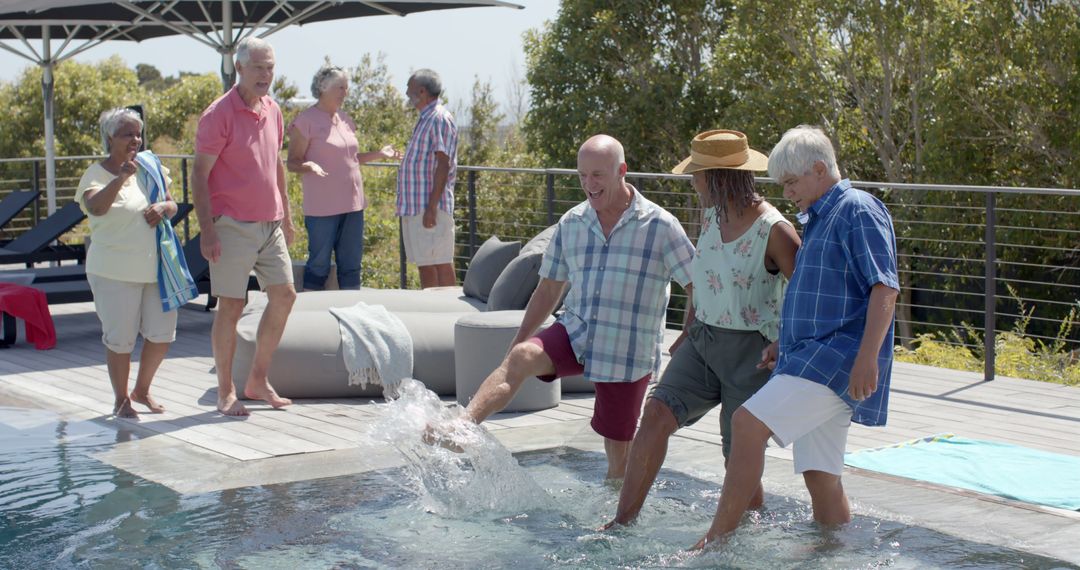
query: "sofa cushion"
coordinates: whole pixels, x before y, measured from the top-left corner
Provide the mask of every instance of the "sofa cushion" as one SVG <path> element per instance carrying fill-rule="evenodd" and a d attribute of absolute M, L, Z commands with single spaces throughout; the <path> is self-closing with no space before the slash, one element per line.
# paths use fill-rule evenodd
<path fill-rule="evenodd" d="M 539 233 L 522 246 L 520 255 L 532 254 L 537 252 L 543 254 L 546 250 L 557 228 L 557 224 L 548 227 Z"/>
<path fill-rule="evenodd" d="M 488 298 L 487 311 L 516 310 L 524 310 L 539 281 L 538 273 L 542 259 L 542 252 L 522 254 L 513 259 L 503 271 L 495 282 Z"/>
<path fill-rule="evenodd" d="M 470 262 L 464 279 L 463 288 L 465 295 L 487 302 L 492 287 L 499 276 L 509 263 L 519 254 L 521 247 L 521 242 L 503 242 L 493 235 L 482 244 Z"/>

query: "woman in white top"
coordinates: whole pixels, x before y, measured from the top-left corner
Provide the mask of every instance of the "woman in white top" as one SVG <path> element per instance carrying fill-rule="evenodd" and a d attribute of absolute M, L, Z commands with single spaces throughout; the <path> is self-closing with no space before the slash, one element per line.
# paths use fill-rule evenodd
<path fill-rule="evenodd" d="M 163 310 L 157 282 L 158 266 L 157 224 L 176 213 L 178 205 L 169 197 L 152 204 L 148 191 L 138 180 L 135 156 L 141 145 L 142 119 L 131 109 L 118 108 L 105 111 L 100 118 L 101 137 L 108 157 L 90 166 L 80 180 L 75 199 L 88 215 L 91 240 L 86 262 L 86 271 L 94 298 L 95 308 L 102 325 L 108 370 L 115 397 L 113 414 L 132 419 L 138 415 L 131 402 L 138 402 L 158 414 L 165 409 L 149 395 L 150 385 L 175 336 L 177 312 Z M 135 386 L 129 395 L 128 388 L 132 352 L 139 332 L 144 339 Z"/>

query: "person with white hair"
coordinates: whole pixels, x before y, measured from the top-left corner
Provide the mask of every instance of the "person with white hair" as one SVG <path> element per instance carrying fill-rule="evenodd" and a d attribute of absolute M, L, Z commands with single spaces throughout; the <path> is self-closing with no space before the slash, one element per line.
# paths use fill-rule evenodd
<path fill-rule="evenodd" d="M 820 129 L 803 125 L 787 131 L 768 157 L 768 173 L 783 186 L 783 195 L 798 207 L 803 240 L 782 305 L 779 340 L 764 349 L 760 365 L 774 370 L 770 380 L 734 413 L 731 455 L 714 521 L 696 548 L 718 541 L 736 529 L 758 487 L 763 472 L 765 443 L 771 438 L 782 447 L 793 443 L 794 471 L 802 474 L 811 498 L 814 519 L 824 525 L 839 525 L 851 521 L 850 506 L 841 481 L 848 430 L 852 421 L 868 426 L 885 425 L 892 363 L 895 302 L 899 292 L 895 230 L 889 212 L 880 200 L 842 180 L 831 141 Z"/>
<path fill-rule="evenodd" d="M 340 289 L 359 289 L 361 285 L 361 268 L 363 255 L 364 213 L 366 202 L 359 166 L 374 160 L 400 158 L 399 154 L 389 144 L 374 152 L 359 152 L 356 123 L 341 109 L 349 92 L 349 76 L 342 68 L 327 64 L 318 70 L 312 81 L 311 92 L 317 103 L 299 113 L 288 128 L 289 144 L 287 169 L 302 175 L 304 221 L 308 235 L 308 255 L 303 276 L 303 290 L 323 290 L 330 272 L 332 254 L 336 265 L 337 284 Z"/>
<path fill-rule="evenodd" d="M 454 196 L 453 189 L 456 177 L 458 134 L 453 115 L 438 102 L 443 88 L 438 74 L 430 69 L 421 69 L 412 74 L 407 83 L 408 104 L 419 112 L 419 118 L 408 143 L 398 172 L 396 213 L 401 219 L 402 236 L 407 260 L 417 265 L 422 288 L 456 285 L 456 278 L 453 261 L 454 247 Z"/>
<path fill-rule="evenodd" d="M 223 415 L 246 416 L 249 412 L 238 399 L 231 375 L 237 333 L 235 329 L 244 305 L 250 273 L 253 269 L 269 301 L 260 322 L 255 357 L 243 391 L 246 398 L 264 400 L 276 409 L 292 403 L 279 395 L 268 382 L 268 369 L 296 297 L 289 248 L 294 236 L 286 185 L 286 169 L 280 154 L 284 137 L 283 113 L 269 94 L 274 76 L 274 50 L 267 41 L 252 36 L 240 42 L 235 56 L 239 83 L 208 106 L 199 119 L 192 179 L 193 199 L 201 230 L 201 253 L 210 262 L 211 292 L 219 301 L 211 334 L 218 385 L 217 408 Z"/>
<path fill-rule="evenodd" d="M 113 415 L 125 418 L 138 417 L 132 402 L 144 405 L 152 412 L 161 413 L 165 408 L 150 395 L 149 390 L 157 370 L 175 339 L 178 307 L 197 294 L 168 219 L 177 213 L 177 205 L 167 191 L 168 172 L 150 152 L 140 152 L 143 122 L 138 113 L 125 107 L 104 111 L 100 118 L 100 132 L 106 158 L 91 165 L 82 176 L 75 195 L 76 201 L 88 216 L 91 239 L 86 261 L 86 274 L 94 298 L 95 310 L 102 325 L 102 341 L 106 348 L 106 362 L 114 394 Z M 135 386 L 128 394 L 132 352 L 141 333 L 143 342 Z M 167 273 L 159 273 L 163 264 Z M 170 291 L 168 285 L 179 285 Z"/>

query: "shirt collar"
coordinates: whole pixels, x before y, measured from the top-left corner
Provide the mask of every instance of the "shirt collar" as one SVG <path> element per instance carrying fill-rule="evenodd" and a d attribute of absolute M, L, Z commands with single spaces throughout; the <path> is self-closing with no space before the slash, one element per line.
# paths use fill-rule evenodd
<path fill-rule="evenodd" d="M 815 218 L 826 215 L 832 209 L 847 190 L 851 188 L 851 184 L 849 179 L 842 179 L 825 192 L 821 197 L 810 206 L 806 212 L 799 212 L 796 217 L 800 224 L 805 225 Z"/>
<path fill-rule="evenodd" d="M 234 111 L 246 111 L 255 115 L 255 111 L 248 106 L 238 92 L 238 85 L 234 85 L 227 94 L 227 100 L 230 101 Z M 261 109 L 258 114 L 260 117 L 264 115 L 268 112 L 270 99 L 269 96 L 260 97 Z"/>
<path fill-rule="evenodd" d="M 420 118 L 424 118 L 434 113 L 436 108 L 439 103 L 437 98 L 431 101 L 427 106 L 420 110 Z"/>
<path fill-rule="evenodd" d="M 632 193 L 632 197 L 630 203 L 621 215 L 614 227 L 612 232 L 628 220 L 644 218 L 648 213 L 645 199 L 632 184 L 626 183 Z M 582 204 L 584 211 L 580 214 L 590 226 L 594 226 L 600 232 L 600 223 L 596 211 L 586 203 Z"/>

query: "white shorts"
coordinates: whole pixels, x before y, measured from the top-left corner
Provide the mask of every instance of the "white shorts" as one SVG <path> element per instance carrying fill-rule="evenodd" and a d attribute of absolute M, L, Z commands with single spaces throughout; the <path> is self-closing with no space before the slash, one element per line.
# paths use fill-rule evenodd
<path fill-rule="evenodd" d="M 87 277 L 93 296 L 96 312 L 102 324 L 102 342 L 113 353 L 128 354 L 133 351 L 137 335 L 141 333 L 145 340 L 156 343 L 172 343 L 175 339 L 178 311 L 163 312 L 158 283 L 139 283 L 116 280 L 89 273 Z"/>
<path fill-rule="evenodd" d="M 454 221 L 451 215 L 440 208 L 437 212 L 435 228 L 424 228 L 423 223 L 423 215 L 407 216 L 401 216 L 402 228 L 402 235 L 407 261 L 419 266 L 425 266 L 449 264 L 453 262 L 455 232 Z"/>
<path fill-rule="evenodd" d="M 773 377 L 743 405 L 751 414 L 766 425 L 773 433 L 773 440 L 783 448 L 794 442 L 793 453 L 795 472 L 821 471 L 840 476 L 843 470 L 846 441 L 852 414 L 850 406 L 826 386 L 800 377 L 782 374 Z"/>

